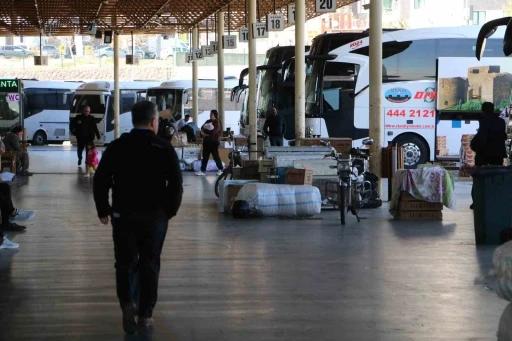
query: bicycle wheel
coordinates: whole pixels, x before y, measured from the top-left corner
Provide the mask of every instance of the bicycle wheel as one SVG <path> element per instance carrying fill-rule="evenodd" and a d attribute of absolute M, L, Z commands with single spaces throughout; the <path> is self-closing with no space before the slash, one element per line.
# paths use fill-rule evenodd
<path fill-rule="evenodd" d="M 346 195 L 347 187 L 345 187 L 338 185 L 338 200 L 339 204 L 340 216 L 341 225 L 345 226 L 346 222 L 346 216 L 347 208 L 346 209 L 347 202 L 346 198 L 347 199 Z"/>
<path fill-rule="evenodd" d="M 231 180 L 233 177 L 232 169 L 230 168 L 226 168 L 221 175 L 219 175 L 216 181 L 215 186 L 215 193 L 218 199 L 220 196 L 220 182 L 223 180 Z"/>

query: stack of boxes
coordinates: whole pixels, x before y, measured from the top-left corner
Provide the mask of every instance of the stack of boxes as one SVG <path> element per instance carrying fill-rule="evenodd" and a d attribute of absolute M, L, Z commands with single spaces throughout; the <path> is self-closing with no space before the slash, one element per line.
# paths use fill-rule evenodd
<path fill-rule="evenodd" d="M 445 156 L 449 155 L 449 151 L 447 148 L 447 136 L 437 136 L 437 153 L 436 151 L 437 156 Z"/>
<path fill-rule="evenodd" d="M 443 204 L 437 203 L 432 203 L 418 200 L 411 195 L 407 192 L 401 192 L 398 205 L 398 213 L 397 218 L 401 220 L 442 220 L 442 216 Z"/>
<path fill-rule="evenodd" d="M 470 149 L 470 144 L 472 140 L 475 135 L 473 134 L 463 134 L 461 140 L 460 159 L 461 165 L 459 171 L 459 177 L 469 177 L 468 169 L 475 165 L 475 155 L 474 151 Z"/>

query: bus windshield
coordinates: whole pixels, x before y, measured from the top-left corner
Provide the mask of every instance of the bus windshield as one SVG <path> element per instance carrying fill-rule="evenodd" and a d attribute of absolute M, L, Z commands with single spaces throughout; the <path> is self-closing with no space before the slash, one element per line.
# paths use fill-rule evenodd
<path fill-rule="evenodd" d="M 147 99 L 152 102 L 156 104 L 161 117 L 168 118 L 173 118 L 177 120 L 181 119 L 182 113 L 182 99 L 183 89 L 149 89 L 147 93 Z"/>
<path fill-rule="evenodd" d="M 105 94 L 83 94 L 83 95 L 75 93 L 71 109 L 71 114 L 81 114 L 83 110 L 84 106 L 89 106 L 91 110 L 91 114 L 94 114 L 95 119 L 96 123 L 99 123 L 103 117 L 98 117 L 97 113 L 98 114 L 105 115 L 106 109 L 106 102 L 107 102 Z M 103 96 L 103 101 L 101 100 Z"/>

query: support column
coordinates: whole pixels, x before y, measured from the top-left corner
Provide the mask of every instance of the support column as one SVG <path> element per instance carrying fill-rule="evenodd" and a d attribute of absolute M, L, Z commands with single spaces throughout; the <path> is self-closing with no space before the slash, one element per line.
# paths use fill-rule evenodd
<path fill-rule="evenodd" d="M 224 51 L 221 45 L 222 37 L 224 34 L 224 14 L 223 10 L 218 12 L 217 27 L 217 35 L 219 42 L 219 47 L 217 55 L 218 77 L 217 109 L 219 113 L 219 117 L 223 125 L 223 129 L 225 129 L 225 124 L 224 97 L 225 82 L 224 81 Z"/>
<path fill-rule="evenodd" d="M 192 64 L 192 100 L 193 98 L 192 105 L 192 119 L 194 123 L 198 125 L 198 106 L 199 108 L 198 101 L 198 77 L 199 79 L 198 70 L 198 61 L 194 61 Z M 193 28 L 192 37 L 192 49 L 198 49 L 199 43 L 198 41 L 199 39 L 198 29 L 197 26 Z"/>
<path fill-rule="evenodd" d="M 383 10 L 382 1 L 371 0 L 370 5 L 369 60 L 370 61 L 369 76 L 369 105 L 370 109 L 369 118 L 369 137 L 373 139 L 374 143 L 371 147 L 371 152 L 373 156 L 370 161 L 370 170 L 380 179 L 382 174 L 381 169 L 382 154 L 381 152 L 382 146 L 382 101 L 381 103 L 382 95 L 382 14 Z M 379 194 L 381 189 L 379 188 Z"/>
<path fill-rule="evenodd" d="M 119 138 L 120 134 L 120 92 L 119 69 L 119 37 L 117 25 L 117 15 L 114 10 L 114 14 L 112 18 L 113 28 L 114 26 L 113 38 L 114 60 L 114 139 Z M 106 136 L 106 130 L 105 133 Z"/>
<path fill-rule="evenodd" d="M 295 133 L 296 145 L 301 145 L 301 139 L 305 139 L 305 77 L 306 79 L 305 70 L 305 0 L 295 0 L 295 78 Z"/>
<path fill-rule="evenodd" d="M 249 152 L 250 160 L 257 160 L 258 156 L 257 149 L 257 109 L 256 105 L 257 101 L 257 71 L 256 48 L 256 41 L 253 37 L 253 24 L 256 23 L 257 13 L 257 0 L 249 0 L 249 23 L 248 21 L 249 29 L 249 36 L 248 49 L 249 54 L 248 58 L 249 64 L 249 97 L 248 104 L 249 126 L 249 132 L 248 141 L 250 154 Z"/>

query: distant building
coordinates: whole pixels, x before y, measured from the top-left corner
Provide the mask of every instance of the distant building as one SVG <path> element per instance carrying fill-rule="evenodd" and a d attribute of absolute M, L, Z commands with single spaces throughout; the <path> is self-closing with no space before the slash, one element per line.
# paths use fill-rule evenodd
<path fill-rule="evenodd" d="M 497 105 L 504 101 L 509 101 L 512 87 L 512 74 L 508 73 L 500 73 L 500 66 L 483 66 L 481 67 L 472 67 L 468 69 L 468 99 L 473 100 L 489 101 Z"/>

